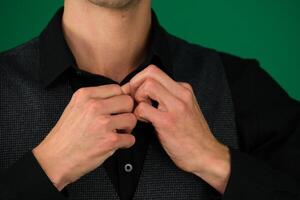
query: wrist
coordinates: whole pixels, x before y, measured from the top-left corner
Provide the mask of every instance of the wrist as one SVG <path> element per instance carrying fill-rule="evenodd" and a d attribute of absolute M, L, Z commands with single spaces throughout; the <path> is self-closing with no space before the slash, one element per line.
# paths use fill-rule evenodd
<path fill-rule="evenodd" d="M 55 157 L 56 156 L 52 156 L 50 152 L 44 149 L 39 145 L 32 150 L 32 152 L 34 156 L 45 173 L 54 186 L 56 187 L 58 191 L 61 191 L 65 186 L 69 184 L 67 180 L 68 180 L 66 174 L 63 169 L 65 166 L 62 168 L 58 161 L 60 160 Z"/>
<path fill-rule="evenodd" d="M 222 144 L 218 144 L 218 148 L 216 148 L 212 151 L 203 154 L 201 154 L 206 156 L 201 156 L 201 160 L 198 161 L 199 165 L 193 173 L 194 174 L 204 180 L 218 191 L 221 193 L 224 193 L 230 174 L 231 167 L 230 160 L 230 152 L 228 147 Z"/>

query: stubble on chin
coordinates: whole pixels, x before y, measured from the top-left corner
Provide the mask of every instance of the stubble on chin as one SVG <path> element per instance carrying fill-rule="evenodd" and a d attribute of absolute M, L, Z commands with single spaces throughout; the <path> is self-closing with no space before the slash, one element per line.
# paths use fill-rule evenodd
<path fill-rule="evenodd" d="M 98 6 L 107 8 L 116 9 L 125 9 L 131 6 L 137 2 L 138 1 L 140 0 L 87 0 L 90 2 Z"/>

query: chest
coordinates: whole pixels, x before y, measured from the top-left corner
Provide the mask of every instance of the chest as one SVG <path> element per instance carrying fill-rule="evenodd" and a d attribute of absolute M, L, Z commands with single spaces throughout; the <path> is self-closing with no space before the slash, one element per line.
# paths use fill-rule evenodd
<path fill-rule="evenodd" d="M 0 168 L 3 169 L 8 167 L 25 153 L 33 148 L 49 133 L 51 129 L 56 123 L 72 96 L 72 89 L 69 83 L 59 84 L 52 88 L 47 90 L 39 88 L 27 82 L 17 83 L 10 82 L 5 85 L 5 90 L 1 90 L 0 100 L 1 104 L 0 115 Z M 152 137 L 146 152 L 145 160 L 133 199 L 208 199 L 215 194 L 215 191 L 201 179 L 193 175 L 178 169 L 168 156 L 159 143 L 156 137 Z M 177 76 L 178 81 L 189 80 L 194 89 L 198 101 L 212 131 L 216 138 L 225 144 L 234 147 L 238 148 L 238 142 L 234 120 L 234 113 L 231 100 L 231 96 L 226 87 L 220 87 L 218 81 L 212 81 L 203 85 L 200 76 L 199 79 L 188 79 L 183 76 Z M 71 199 L 119 199 L 117 192 L 112 183 L 104 166 L 100 166 L 99 168 L 81 178 L 80 180 L 68 186 L 68 191 Z"/>

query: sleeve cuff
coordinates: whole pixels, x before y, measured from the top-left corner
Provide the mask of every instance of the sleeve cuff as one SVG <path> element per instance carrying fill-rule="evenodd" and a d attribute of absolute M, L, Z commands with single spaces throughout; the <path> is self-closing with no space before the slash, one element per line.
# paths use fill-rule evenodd
<path fill-rule="evenodd" d="M 298 189 L 294 180 L 290 177 L 276 171 L 264 162 L 251 156 L 247 154 L 234 149 L 230 149 L 231 157 L 231 174 L 228 181 L 227 186 L 223 195 L 222 200 L 242 199 L 247 200 L 259 199 L 270 200 L 276 199 L 280 200 L 291 199 L 298 199 Z"/>
<path fill-rule="evenodd" d="M 17 199 L 44 199 L 68 200 L 66 193 L 65 195 L 65 190 L 61 192 L 57 190 L 41 167 L 31 151 L 29 151 L 20 159 L 4 172 L 5 179 L 7 183 L 5 183 L 9 190 L 4 193 L 15 193 L 11 196 L 17 197 Z"/>

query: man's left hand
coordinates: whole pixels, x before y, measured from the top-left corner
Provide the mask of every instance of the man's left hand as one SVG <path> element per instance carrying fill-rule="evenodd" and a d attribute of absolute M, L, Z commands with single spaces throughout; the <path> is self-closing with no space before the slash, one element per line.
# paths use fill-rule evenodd
<path fill-rule="evenodd" d="M 224 192 L 230 173 L 230 155 L 228 147 L 220 143 L 213 135 L 204 117 L 190 84 L 182 82 L 176 82 L 160 69 L 154 65 L 150 65 L 136 75 L 126 84 L 122 86 L 123 92 L 131 95 L 137 103 L 134 113 L 139 120 L 151 122 L 154 127 L 159 140 L 166 152 L 177 166 L 184 171 L 192 173 L 200 177 L 222 194 Z M 153 107 L 150 100 L 155 100 L 158 104 L 157 108 Z"/>

